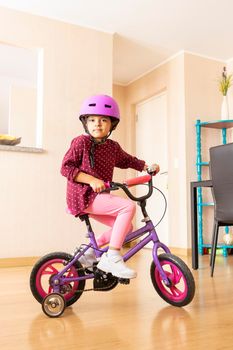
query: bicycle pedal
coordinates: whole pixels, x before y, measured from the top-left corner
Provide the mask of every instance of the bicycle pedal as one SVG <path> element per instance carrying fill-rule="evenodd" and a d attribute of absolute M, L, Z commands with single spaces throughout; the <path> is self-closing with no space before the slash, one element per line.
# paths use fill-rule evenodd
<path fill-rule="evenodd" d="M 125 284 L 126 285 L 130 283 L 130 279 L 122 278 L 118 278 L 118 282 L 121 284 Z"/>

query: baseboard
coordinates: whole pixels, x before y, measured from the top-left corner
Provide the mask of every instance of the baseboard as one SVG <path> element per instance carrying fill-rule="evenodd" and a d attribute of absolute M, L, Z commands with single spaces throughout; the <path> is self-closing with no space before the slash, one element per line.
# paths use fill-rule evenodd
<path fill-rule="evenodd" d="M 191 248 L 183 248 L 173 247 L 168 248 L 171 250 L 172 254 L 179 256 L 191 256 Z"/>
<path fill-rule="evenodd" d="M 169 247 L 170 250 L 172 254 L 179 256 L 191 256 L 191 248 L 183 248 L 173 247 Z M 152 248 L 146 246 L 145 248 L 152 249 Z M 162 248 L 161 251 L 162 252 L 163 252 Z"/>
<path fill-rule="evenodd" d="M 0 258 L 0 268 L 14 267 L 31 266 L 35 264 L 35 263 L 38 259 L 38 257 L 16 257 L 14 258 Z"/>
<path fill-rule="evenodd" d="M 33 266 L 35 263 L 39 258 L 40 257 L 16 257 L 14 258 L 0 258 L 0 268 L 17 267 L 29 266 Z M 191 254 L 191 248 L 184 248 L 170 247 L 172 254 L 179 256 L 190 256 Z M 130 247 L 125 247 L 128 248 Z M 150 249 L 152 248 L 147 248 Z"/>

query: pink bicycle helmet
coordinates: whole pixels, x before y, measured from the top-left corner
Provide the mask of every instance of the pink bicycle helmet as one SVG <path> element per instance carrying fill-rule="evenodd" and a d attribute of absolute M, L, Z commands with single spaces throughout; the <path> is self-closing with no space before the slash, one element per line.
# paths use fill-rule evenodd
<path fill-rule="evenodd" d="M 107 95 L 94 95 L 84 100 L 84 101 L 81 107 L 80 112 L 79 118 L 83 123 L 88 115 L 97 115 L 110 117 L 113 122 L 114 122 L 112 131 L 117 125 L 120 120 L 120 113 L 118 105 L 116 101 L 111 97 Z"/>
<path fill-rule="evenodd" d="M 80 112 L 79 118 L 83 125 L 86 132 L 90 135 L 87 126 L 87 117 L 91 115 L 101 116 L 105 116 L 111 118 L 111 128 L 109 133 L 106 137 L 102 139 L 101 143 L 104 143 L 111 134 L 111 133 L 116 127 L 120 120 L 120 113 L 118 105 L 115 100 L 111 97 L 107 95 L 94 95 L 84 100 L 84 101 L 81 107 Z M 91 135 L 91 140 L 92 142 L 89 155 L 91 168 L 94 168 L 95 164 L 95 148 L 97 143 Z"/>

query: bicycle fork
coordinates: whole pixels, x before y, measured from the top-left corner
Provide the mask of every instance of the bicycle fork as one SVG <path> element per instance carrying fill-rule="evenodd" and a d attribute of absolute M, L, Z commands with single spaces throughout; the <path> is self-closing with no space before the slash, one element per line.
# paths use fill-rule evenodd
<path fill-rule="evenodd" d="M 160 274 L 165 285 L 169 286 L 170 282 L 167 276 L 160 263 L 158 256 L 158 249 L 160 248 L 166 253 L 171 254 L 171 253 L 168 247 L 164 244 L 160 242 L 157 233 L 151 220 L 148 220 L 145 226 L 132 233 L 127 235 L 128 241 L 135 238 L 139 237 L 147 232 L 149 232 L 149 234 L 138 243 L 126 253 L 123 257 L 124 261 L 126 261 L 129 259 L 141 249 L 145 246 L 150 242 L 153 242 L 153 247 L 152 252 L 153 260 Z"/>

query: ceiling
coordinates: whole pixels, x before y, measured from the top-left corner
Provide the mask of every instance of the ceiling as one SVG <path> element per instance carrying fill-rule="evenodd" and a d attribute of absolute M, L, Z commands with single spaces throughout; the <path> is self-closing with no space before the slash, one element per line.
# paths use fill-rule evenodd
<path fill-rule="evenodd" d="M 126 85 L 157 66 L 178 52 L 183 51 L 188 51 L 211 58 L 226 61 L 231 60 L 233 56 L 233 0 L 227 0 L 100 0 L 0 0 L 0 6 L 6 7 L 75 24 L 114 34 L 113 71 L 114 82 Z"/>

